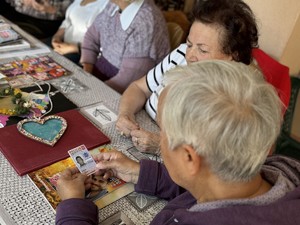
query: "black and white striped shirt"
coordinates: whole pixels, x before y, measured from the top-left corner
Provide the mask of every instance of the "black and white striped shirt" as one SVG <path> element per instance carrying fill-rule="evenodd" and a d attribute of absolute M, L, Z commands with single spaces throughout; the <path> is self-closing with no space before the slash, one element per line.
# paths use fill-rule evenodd
<path fill-rule="evenodd" d="M 145 108 L 150 117 L 155 120 L 157 108 L 159 94 L 160 94 L 163 88 L 161 84 L 163 79 L 164 74 L 169 70 L 177 66 L 178 65 L 186 65 L 187 63 L 185 57 L 187 46 L 186 44 L 181 44 L 179 47 L 172 51 L 169 55 L 165 57 L 163 61 L 158 64 L 152 69 L 149 71 L 146 77 L 146 80 L 148 88 L 152 93 L 149 99 L 147 100 Z"/>

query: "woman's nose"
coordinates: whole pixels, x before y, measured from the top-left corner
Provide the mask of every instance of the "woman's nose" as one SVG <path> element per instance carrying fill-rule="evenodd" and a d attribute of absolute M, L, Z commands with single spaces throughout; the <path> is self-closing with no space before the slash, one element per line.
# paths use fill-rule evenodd
<path fill-rule="evenodd" d="M 195 62 L 197 61 L 197 57 L 196 57 L 194 48 L 190 48 L 192 49 L 188 49 L 186 52 L 186 61 L 189 62 Z"/>

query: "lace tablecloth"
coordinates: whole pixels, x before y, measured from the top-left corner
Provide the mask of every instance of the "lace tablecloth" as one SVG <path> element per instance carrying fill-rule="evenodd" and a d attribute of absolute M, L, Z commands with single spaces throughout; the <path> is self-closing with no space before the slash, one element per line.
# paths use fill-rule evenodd
<path fill-rule="evenodd" d="M 18 176 L 4 156 L 0 152 L 0 174 L 1 178 L 0 187 L 0 215 L 7 224 L 18 224 L 27 225 L 34 224 L 39 225 L 54 224 L 55 218 L 55 213 L 44 198 L 40 192 L 26 175 L 22 177 Z M 63 57 L 55 53 L 50 53 L 49 55 L 73 73 L 69 76 L 63 77 L 49 82 L 58 88 L 62 80 L 69 79 L 75 80 L 78 84 L 82 84 L 86 87 L 81 90 L 74 89 L 65 92 L 65 96 L 76 104 L 80 108 L 100 102 L 110 107 L 110 109 L 117 113 L 120 96 L 119 94 L 91 75 L 86 73 L 81 69 Z M 153 203 L 145 208 L 141 209 L 133 205 L 129 198 L 125 197 L 99 210 L 99 217 L 101 222 L 119 211 L 123 213 L 136 224 L 149 224 L 152 219 L 165 205 L 165 201 L 159 200 L 153 201 Z M 119 150 L 130 156 L 126 150 L 133 146 L 131 139 L 122 137 L 116 132 L 114 123 L 104 127 L 98 127 L 104 133 L 111 138 L 111 143 Z M 148 116 L 143 110 L 137 116 L 137 120 L 141 123 L 143 127 L 156 132 L 158 129 L 154 122 Z M 2 59 L 1 63 L 10 61 L 13 59 Z M 143 201 L 147 201 L 147 196 L 141 196 Z"/>

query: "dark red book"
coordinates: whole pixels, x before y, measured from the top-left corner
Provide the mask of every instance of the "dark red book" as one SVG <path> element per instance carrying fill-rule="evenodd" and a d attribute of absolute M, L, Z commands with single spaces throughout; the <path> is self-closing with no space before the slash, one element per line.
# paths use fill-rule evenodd
<path fill-rule="evenodd" d="M 66 119 L 68 126 L 63 135 L 53 147 L 47 145 L 28 138 L 26 137 L 18 131 L 16 125 L 8 126 L 0 129 L 0 149 L 4 155 L 19 175 L 22 175 L 49 165 L 66 158 L 69 156 L 67 151 L 80 145 L 84 144 L 89 150 L 101 145 L 109 143 L 110 139 L 105 135 L 77 110 L 71 110 L 56 114 Z"/>

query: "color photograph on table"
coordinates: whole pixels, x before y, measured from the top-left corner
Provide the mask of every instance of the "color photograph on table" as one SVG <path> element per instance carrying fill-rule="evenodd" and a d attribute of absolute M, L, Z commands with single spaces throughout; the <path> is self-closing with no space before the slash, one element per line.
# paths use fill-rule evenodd
<path fill-rule="evenodd" d="M 52 208 L 55 210 L 58 205 L 61 201 L 56 190 L 57 181 L 60 176 L 60 172 L 64 171 L 67 168 L 71 167 L 75 167 L 74 161 L 69 157 L 68 159 L 62 160 L 51 165 L 38 170 L 32 172 L 27 175 L 30 179 L 43 195 Z M 104 181 L 103 177 L 99 175 L 92 175 L 92 184 L 90 189 L 86 191 L 86 198 L 94 202 L 98 207 L 98 208 L 102 208 L 108 205 L 132 192 L 133 192 L 133 185 L 126 182 L 120 179 L 113 177 L 106 181 Z M 105 145 L 94 149 L 89 152 L 93 155 L 103 152 L 111 151 L 112 147 L 109 145 Z"/>
<path fill-rule="evenodd" d="M 49 56 L 41 56 L 43 57 L 29 58 L 24 59 L 20 60 L 17 60 L 7 63 L 0 64 L 0 73 L 6 76 L 8 80 L 14 80 L 20 76 L 29 75 L 37 81 L 44 80 L 48 80 L 60 77 L 71 74 L 69 73 L 71 72 L 56 62 Z"/>

